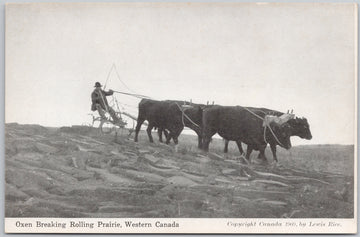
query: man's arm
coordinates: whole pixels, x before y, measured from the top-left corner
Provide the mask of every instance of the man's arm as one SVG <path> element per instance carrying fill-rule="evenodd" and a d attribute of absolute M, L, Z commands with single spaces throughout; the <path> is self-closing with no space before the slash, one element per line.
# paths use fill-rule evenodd
<path fill-rule="evenodd" d="M 113 90 L 110 89 L 108 92 L 104 91 L 103 91 L 105 95 L 106 96 L 113 95 L 114 91 L 113 93 Z"/>

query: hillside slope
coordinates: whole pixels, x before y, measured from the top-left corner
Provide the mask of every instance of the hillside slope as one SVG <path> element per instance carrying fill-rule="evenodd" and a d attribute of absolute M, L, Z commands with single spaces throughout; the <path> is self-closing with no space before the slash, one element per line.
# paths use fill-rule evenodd
<path fill-rule="evenodd" d="M 283 217 L 304 218 L 312 217 L 343 218 L 353 217 L 354 196 L 353 185 L 353 174 L 351 170 L 347 173 L 323 169 L 329 165 L 319 166 L 320 170 L 310 169 L 295 157 L 309 151 L 309 147 L 296 147 L 292 158 L 279 156 L 280 163 L 276 166 L 257 164 L 245 165 L 236 160 L 236 152 L 226 157 L 220 151 L 214 150 L 207 154 L 197 150 L 195 141 L 193 145 L 180 146 L 179 152 L 174 152 L 173 147 L 158 143 L 150 144 L 144 134 L 140 138 L 140 142 L 136 143 L 128 139 L 125 131 L 116 135 L 102 135 L 95 128 L 77 126 L 58 128 L 47 128 L 35 125 L 6 124 L 5 138 L 6 160 L 5 177 L 6 181 L 5 198 L 6 202 L 5 213 L 6 217 L 149 217 L 188 217 L 279 218 Z M 314 146 L 306 159 L 316 159 L 322 162 L 335 162 L 339 159 L 338 147 L 327 146 L 321 150 Z M 346 153 L 351 156 L 351 146 L 346 149 Z M 295 167 L 290 165 L 293 159 L 297 162 Z"/>

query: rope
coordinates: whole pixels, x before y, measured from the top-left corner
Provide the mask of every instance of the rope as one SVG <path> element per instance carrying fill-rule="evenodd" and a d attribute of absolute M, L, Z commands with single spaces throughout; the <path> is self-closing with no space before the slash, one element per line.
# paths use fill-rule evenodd
<path fill-rule="evenodd" d="M 185 127 L 184 118 L 184 117 L 188 119 L 192 124 L 199 128 L 201 127 L 198 125 L 187 116 L 184 111 L 179 104 L 175 102 L 175 103 L 178 107 L 179 109 L 182 113 L 182 122 Z"/>
<path fill-rule="evenodd" d="M 106 81 L 104 85 L 104 89 L 103 89 L 104 91 L 106 87 L 111 74 L 112 70 L 114 70 L 118 79 L 123 85 L 124 87 L 134 93 L 127 93 L 118 91 L 114 91 L 114 92 L 127 95 L 133 96 L 139 98 L 145 98 L 150 99 L 150 97 L 142 95 L 137 94 L 137 93 L 126 85 L 121 79 L 115 64 L 113 63 L 111 67 L 107 76 L 107 77 Z"/>
<path fill-rule="evenodd" d="M 244 107 L 241 108 L 243 108 L 255 116 L 263 121 L 264 121 L 264 118 L 263 118 L 250 110 L 248 108 Z"/>
<path fill-rule="evenodd" d="M 114 67 L 117 77 L 122 84 L 130 91 L 134 93 L 137 93 L 135 91 L 131 89 L 122 81 L 118 72 L 114 63 Z"/>
<path fill-rule="evenodd" d="M 136 106 L 124 103 L 120 102 L 118 102 L 124 109 L 124 106 L 130 108 L 134 109 L 138 109 L 138 106 Z"/>
<path fill-rule="evenodd" d="M 265 143 L 268 143 L 266 137 L 266 130 L 267 126 L 264 126 L 264 134 L 263 135 Z"/>
<path fill-rule="evenodd" d="M 104 85 L 104 90 L 105 90 L 109 77 L 112 70 L 115 65 L 114 63 L 113 63 L 109 71 L 106 81 Z"/>
<path fill-rule="evenodd" d="M 270 130 L 270 131 L 276 140 L 280 145 L 284 147 L 284 146 L 278 139 L 272 130 L 269 124 L 268 126 Z"/>
<path fill-rule="evenodd" d="M 270 125 L 269 124 L 265 124 L 264 129 L 264 140 L 267 144 L 268 143 L 266 139 L 266 128 L 268 127 L 273 136 L 279 145 L 283 146 L 284 148 L 284 145 L 279 141 L 277 137 L 274 133 Z M 242 107 L 246 110 L 255 116 L 263 121 L 265 121 L 263 120 L 265 119 L 260 116 L 256 114 L 247 108 L 246 107 Z"/>
<path fill-rule="evenodd" d="M 119 91 L 113 90 L 113 92 L 126 95 L 133 96 L 137 98 L 146 99 L 151 99 L 150 97 L 138 94 L 128 93 Z"/>

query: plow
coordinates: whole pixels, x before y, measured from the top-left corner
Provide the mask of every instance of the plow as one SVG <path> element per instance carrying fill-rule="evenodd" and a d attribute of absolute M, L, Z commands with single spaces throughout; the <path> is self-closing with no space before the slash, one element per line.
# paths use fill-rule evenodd
<path fill-rule="evenodd" d="M 117 119 L 112 117 L 106 105 L 105 107 L 105 116 L 101 117 L 99 113 L 91 113 L 87 115 L 93 116 L 92 117 L 91 127 L 97 127 L 102 133 L 107 134 L 117 130 L 118 129 L 124 130 L 125 129 L 129 131 L 128 137 L 135 131 L 135 121 L 137 121 L 137 117 L 130 113 L 123 110 L 125 110 L 122 105 L 127 105 L 119 102 L 116 97 L 112 94 L 112 99 L 109 105 L 114 111 Z M 114 70 L 118 79 L 128 90 L 133 91 L 121 80 L 118 72 L 116 68 L 115 64 L 113 64 L 110 69 L 104 86 L 104 91 L 108 81 L 110 77 L 111 72 Z M 114 93 L 134 97 L 138 99 L 151 98 L 140 94 L 123 92 L 122 91 L 110 90 Z M 124 118 L 124 116 L 128 118 L 132 121 L 132 127 L 128 127 L 129 120 Z M 102 99 L 104 103 L 105 102 L 103 97 Z M 123 109 L 120 109 L 120 105 Z M 116 121 L 113 120 L 116 119 Z"/>

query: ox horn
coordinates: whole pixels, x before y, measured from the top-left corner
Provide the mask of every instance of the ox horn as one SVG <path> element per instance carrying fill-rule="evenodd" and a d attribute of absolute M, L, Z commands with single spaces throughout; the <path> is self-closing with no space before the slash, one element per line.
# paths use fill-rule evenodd
<path fill-rule="evenodd" d="M 287 110 L 287 114 L 289 114 L 289 110 Z"/>
<path fill-rule="evenodd" d="M 293 109 L 291 109 L 291 114 L 293 114 Z"/>

